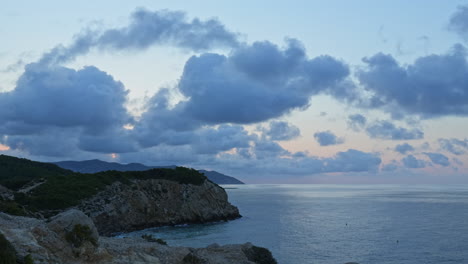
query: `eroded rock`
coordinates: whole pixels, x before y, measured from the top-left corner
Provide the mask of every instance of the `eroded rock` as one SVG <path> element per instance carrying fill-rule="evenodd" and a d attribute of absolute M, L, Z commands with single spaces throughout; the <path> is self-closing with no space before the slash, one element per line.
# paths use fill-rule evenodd
<path fill-rule="evenodd" d="M 224 189 L 209 181 L 205 181 L 202 185 L 180 184 L 169 180 L 135 180 L 132 184 L 114 183 L 90 199 L 84 201 L 77 207 L 92 218 L 101 235 L 108 235 L 118 232 L 127 232 L 150 227 L 188 223 L 203 223 L 215 221 L 234 219 L 240 217 L 238 209 L 229 203 L 227 195 Z"/>

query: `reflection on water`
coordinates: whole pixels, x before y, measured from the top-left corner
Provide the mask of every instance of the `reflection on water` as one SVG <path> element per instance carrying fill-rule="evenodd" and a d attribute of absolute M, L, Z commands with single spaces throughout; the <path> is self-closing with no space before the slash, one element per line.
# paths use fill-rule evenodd
<path fill-rule="evenodd" d="M 236 185 L 227 190 L 231 202 L 237 206 L 244 217 L 239 220 L 201 225 L 155 228 L 129 234 L 130 236 L 148 233 L 165 240 L 171 245 L 180 245 L 196 247 L 206 246 L 213 243 L 225 244 L 250 242 L 269 248 L 280 263 L 290 264 L 303 263 L 344 263 L 350 261 L 356 261 L 360 263 L 400 264 L 427 263 L 468 263 L 468 186 L 410 186 L 388 185 Z"/>

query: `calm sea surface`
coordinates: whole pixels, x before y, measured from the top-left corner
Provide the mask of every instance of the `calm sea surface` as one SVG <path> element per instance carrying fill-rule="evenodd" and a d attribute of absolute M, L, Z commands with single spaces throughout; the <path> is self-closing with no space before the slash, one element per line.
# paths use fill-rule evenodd
<path fill-rule="evenodd" d="M 282 264 L 322 263 L 337 264 L 353 261 L 363 264 L 407 263 L 416 264 L 468 263 L 468 186 L 412 186 L 390 185 L 258 185 L 226 186 L 228 194 L 230 201 L 239 208 L 243 218 L 231 222 L 189 226 L 156 228 L 129 234 L 137 236 L 147 232 L 167 241 L 169 245 L 179 245 L 195 247 L 202 247 L 213 243 L 226 244 L 250 242 L 270 249 L 277 260 Z"/>

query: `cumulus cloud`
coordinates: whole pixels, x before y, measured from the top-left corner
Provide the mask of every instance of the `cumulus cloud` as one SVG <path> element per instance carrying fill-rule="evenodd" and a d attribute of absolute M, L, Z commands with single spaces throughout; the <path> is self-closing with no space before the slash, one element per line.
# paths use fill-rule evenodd
<path fill-rule="evenodd" d="M 448 139 L 441 138 L 439 139 L 438 140 L 439 144 L 442 149 L 456 155 L 460 155 L 465 154 L 468 149 L 468 139 L 466 139 L 462 140 L 454 138 Z"/>
<path fill-rule="evenodd" d="M 403 165 L 407 168 L 422 168 L 426 167 L 426 163 L 424 160 L 418 159 L 414 156 L 413 155 L 409 155 L 405 157 L 402 160 Z"/>
<path fill-rule="evenodd" d="M 438 153 L 429 153 L 425 152 L 424 154 L 429 157 L 432 162 L 432 163 L 440 165 L 445 167 L 450 165 L 449 159 L 445 155 Z"/>
<path fill-rule="evenodd" d="M 233 52 L 230 56 L 208 53 L 190 58 L 186 64 L 178 86 L 182 94 L 189 99 L 183 103 L 185 113 L 202 122 L 214 124 L 219 123 L 231 123 L 246 124 L 259 122 L 284 115 L 295 109 L 303 109 L 308 107 L 311 96 L 319 93 L 330 94 L 335 93 L 336 89 L 340 90 L 344 89 L 343 93 L 353 93 L 354 85 L 347 86 L 347 78 L 349 74 L 349 69 L 347 65 L 329 56 L 320 56 L 312 59 L 308 59 L 301 44 L 295 40 L 288 40 L 285 48 L 281 48 L 269 42 L 256 42 L 251 45 L 244 45 Z"/>
<path fill-rule="evenodd" d="M 283 121 L 271 121 L 268 128 L 262 128 L 261 130 L 264 134 L 266 136 L 272 140 L 276 140 L 281 141 L 290 140 L 296 138 L 300 136 L 300 132 L 299 128 L 287 122 Z"/>
<path fill-rule="evenodd" d="M 405 144 L 398 144 L 395 148 L 394 150 L 397 152 L 401 153 L 402 154 L 406 154 L 408 152 L 414 151 L 414 147 L 407 143 L 403 143 Z"/>
<path fill-rule="evenodd" d="M 349 127 L 355 131 L 361 131 L 365 126 L 367 121 L 366 117 L 360 114 L 354 114 L 348 116 L 348 127 Z"/>
<path fill-rule="evenodd" d="M 418 58 L 413 64 L 402 66 L 390 55 L 379 53 L 371 57 L 364 58 L 367 67 L 357 72 L 357 77 L 364 88 L 371 94 L 371 98 L 360 105 L 366 107 L 383 109 L 392 113 L 394 118 L 402 118 L 406 114 L 417 114 L 424 118 L 430 118 L 449 115 L 468 116 L 468 64 L 466 58 L 466 49 L 460 44 L 454 46 L 450 52 L 440 55 L 431 55 Z"/>
<path fill-rule="evenodd" d="M 413 129 L 409 129 L 402 127 L 398 127 L 392 123 L 388 121 L 383 120 L 381 121 L 377 121 L 369 125 L 366 129 L 367 134 L 372 138 L 376 138 L 394 140 L 408 140 L 421 139 L 424 137 L 424 133 L 420 130 L 415 128 Z"/>
<path fill-rule="evenodd" d="M 16 88 L 10 92 L 0 93 L 0 122 L 5 123 L 17 123 L 9 125 L 28 130 L 27 126 L 81 127 L 91 132 L 102 130 L 110 127 L 123 125 L 133 121 L 124 106 L 128 92 L 121 83 L 115 80 L 109 75 L 92 66 L 77 70 L 62 67 L 44 68 L 36 64 L 29 64 L 17 82 Z"/>
<path fill-rule="evenodd" d="M 77 35 L 72 43 L 67 46 L 60 45 L 54 48 L 43 56 L 39 62 L 42 65 L 52 65 L 64 63 L 72 61 L 78 56 L 86 54 L 93 48 L 97 48 L 101 50 L 143 50 L 148 48 L 153 45 L 169 45 L 195 51 L 201 51 L 216 47 L 235 47 L 239 45 L 238 34 L 229 31 L 216 19 L 201 20 L 196 18 L 189 21 L 184 12 L 171 11 L 165 10 L 153 12 L 145 9 L 139 9 L 131 14 L 130 22 L 127 26 L 99 31 L 87 30 L 85 33 Z"/>
<path fill-rule="evenodd" d="M 257 136 L 249 135 L 248 133 L 242 126 L 232 125 L 222 125 L 217 128 L 206 128 L 199 131 L 196 134 L 195 140 L 192 144 L 196 153 L 201 154 L 216 154 L 220 152 L 227 151 L 236 148 L 247 148 L 250 146 L 250 142 L 256 140 Z"/>
<path fill-rule="evenodd" d="M 459 6 L 456 11 L 451 17 L 449 23 L 449 30 L 453 31 L 460 35 L 460 36 L 466 40 L 468 40 L 468 6 Z"/>
<path fill-rule="evenodd" d="M 314 133 L 314 137 L 320 145 L 321 146 L 325 146 L 341 144 L 344 142 L 344 139 L 338 137 L 330 131 L 325 131 L 321 132 L 318 132 Z"/>

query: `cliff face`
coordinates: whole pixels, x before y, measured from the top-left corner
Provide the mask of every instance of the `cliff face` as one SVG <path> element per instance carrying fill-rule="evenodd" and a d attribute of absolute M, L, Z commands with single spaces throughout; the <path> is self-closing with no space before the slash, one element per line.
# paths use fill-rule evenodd
<path fill-rule="evenodd" d="M 74 264 L 118 264 L 122 263 L 145 264 L 161 264 L 218 263 L 233 264 L 276 263 L 268 250 L 254 246 L 250 244 L 221 246 L 213 245 L 206 248 L 171 247 L 152 242 L 148 242 L 141 238 L 119 238 L 99 237 L 95 226 L 90 218 L 80 211 L 72 209 L 56 216 L 47 222 L 43 220 L 9 215 L 0 212 L 0 233 L 15 249 L 16 259 L 20 263 L 27 258 L 31 259 L 36 263 L 42 263 L 57 264 L 61 263 Z"/>
<path fill-rule="evenodd" d="M 96 225 L 101 235 L 109 235 L 113 233 L 130 231 L 157 226 L 190 223 L 201 223 L 213 221 L 234 219 L 240 217 L 238 209 L 229 203 L 225 190 L 217 185 L 207 180 L 202 185 L 180 184 L 172 181 L 151 179 L 149 180 L 135 180 L 130 184 L 114 183 L 93 197 L 82 202 L 78 208 L 91 217 Z"/>

